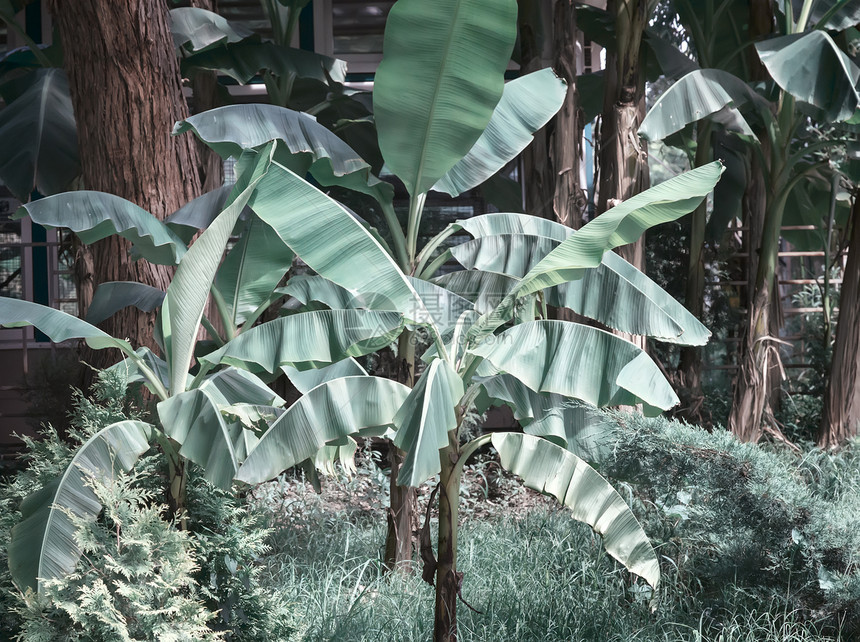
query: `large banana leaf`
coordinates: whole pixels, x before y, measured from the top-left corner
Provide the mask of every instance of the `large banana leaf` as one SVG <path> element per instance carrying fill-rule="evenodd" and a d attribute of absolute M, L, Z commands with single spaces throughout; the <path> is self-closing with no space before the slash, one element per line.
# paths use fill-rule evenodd
<path fill-rule="evenodd" d="M 155 354 L 148 348 L 144 346 L 137 349 L 135 353 L 142 363 L 156 376 L 166 390 L 169 386 L 169 375 L 167 362 Z M 142 373 L 136 361 L 129 359 L 123 359 L 107 369 L 123 372 L 125 376 L 128 384 L 141 382 L 149 385 L 149 381 Z M 192 376 L 188 374 L 188 381 L 194 380 Z"/>
<path fill-rule="evenodd" d="M 506 84 L 502 95 L 486 128 L 469 152 L 437 182 L 433 185 L 432 189 L 455 197 L 487 180 L 520 154 L 533 141 L 533 134 L 550 120 L 562 106 L 567 92 L 567 86 L 564 80 L 557 77 L 551 68 L 547 68 L 521 77 Z"/>
<path fill-rule="evenodd" d="M 504 88 L 503 76 L 515 41 L 517 6 L 515 0 L 438 0 L 432 3 L 421 0 L 401 0 L 393 6 L 386 23 L 383 50 L 384 56 L 376 74 L 373 98 L 380 148 L 387 165 L 405 183 L 410 195 L 425 193 L 470 150 L 486 127 Z"/>
<path fill-rule="evenodd" d="M 325 367 L 301 371 L 291 366 L 285 365 L 280 368 L 290 381 L 301 394 L 305 394 L 315 387 L 334 379 L 353 376 L 366 376 L 367 372 L 355 359 L 350 357 Z"/>
<path fill-rule="evenodd" d="M 492 236 L 500 234 L 520 234 L 537 236 L 549 238 L 561 242 L 568 238 L 574 230 L 552 220 L 526 214 L 518 213 L 499 212 L 486 214 L 456 221 L 453 225 L 456 229 L 463 229 L 476 238 Z"/>
<path fill-rule="evenodd" d="M 425 280 L 407 276 L 407 278 L 417 293 L 441 333 L 445 334 L 455 326 L 463 313 L 474 308 L 473 304 L 467 299 L 447 289 Z"/>
<path fill-rule="evenodd" d="M 220 405 L 233 405 L 239 403 L 278 407 L 284 405 L 285 400 L 272 390 L 258 377 L 244 370 L 230 367 L 208 376 L 200 385 L 200 389 L 205 391 Z"/>
<path fill-rule="evenodd" d="M 170 10 L 170 28 L 175 47 L 184 48 L 191 52 L 196 52 L 223 44 L 240 42 L 254 33 L 241 24 L 228 21 L 216 13 L 198 7 L 181 7 Z"/>
<path fill-rule="evenodd" d="M 128 355 L 134 355 L 134 350 L 126 340 L 117 339 L 88 323 L 64 312 L 42 305 L 26 301 L 4 297 L 0 297 L 0 326 L 12 328 L 32 325 L 49 337 L 54 342 L 58 343 L 73 339 L 83 339 L 92 349 L 116 348 Z"/>
<path fill-rule="evenodd" d="M 853 118 L 860 104 L 860 94 L 856 88 L 860 75 L 860 70 L 825 31 L 814 30 L 808 33 L 783 36 L 755 44 L 759 57 L 771 76 L 782 89 L 791 94 L 798 100 L 811 105 L 822 112 L 828 121 L 845 121 Z"/>
<path fill-rule="evenodd" d="M 435 359 L 415 385 L 394 418 L 394 422 L 397 427 L 394 444 L 407 453 L 396 483 L 405 486 L 417 486 L 441 471 L 440 450 L 449 445 L 448 432 L 457 429 L 456 407 L 464 393 L 463 383 L 460 377 L 445 360 Z"/>
<path fill-rule="evenodd" d="M 239 422 L 228 424 L 219 409 L 217 402 L 205 389 L 195 389 L 174 395 L 158 404 L 157 411 L 165 433 L 181 445 L 179 455 L 201 465 L 205 479 L 217 487 L 228 490 L 244 456 L 256 444 L 256 437 Z"/>
<path fill-rule="evenodd" d="M 359 376 L 335 379 L 314 388 L 296 402 L 273 424 L 241 466 L 236 479 L 251 484 L 261 483 L 273 478 L 281 472 L 315 455 L 322 446 L 329 442 L 337 442 L 350 435 L 359 434 L 381 434 L 394 423 L 394 416 L 410 392 L 408 387 L 393 381 L 376 377 Z"/>
<path fill-rule="evenodd" d="M 271 169 L 258 186 L 250 204 L 259 217 L 268 223 L 283 241 L 310 267 L 318 274 L 343 287 L 376 302 L 380 309 L 398 310 L 414 322 L 432 324 L 432 319 L 418 295 L 392 258 L 363 226 L 343 207 L 282 165 L 273 162 Z"/>
<path fill-rule="evenodd" d="M 36 70 L 30 77 L 35 81 L 28 89 L 0 112 L 0 138 L 3 142 L 0 155 L 0 180 L 22 202 L 28 201 L 34 188 L 44 195 L 52 195 L 65 190 L 80 173 L 76 126 L 66 76 L 61 69 Z"/>
<path fill-rule="evenodd" d="M 163 223 L 145 210 L 125 199 L 108 193 L 81 190 L 59 194 L 28 203 L 21 207 L 34 222 L 49 228 L 66 227 L 76 233 L 83 243 L 90 244 L 112 235 L 117 234 L 133 244 L 135 252 L 150 262 L 165 265 L 176 265 L 184 255 L 186 250 L 185 243 Z M 25 215 L 19 210 L 19 216 Z"/>
<path fill-rule="evenodd" d="M 309 78 L 328 84 L 329 78 L 336 83 L 344 83 L 346 75 L 346 63 L 341 60 L 299 49 L 281 46 L 271 42 L 260 42 L 253 39 L 248 39 L 242 42 L 231 43 L 182 58 L 180 62 L 183 70 L 204 69 L 225 74 L 241 84 L 246 84 L 256 77 L 261 70 L 266 70 L 281 78 Z"/>
<path fill-rule="evenodd" d="M 102 506 L 89 484 L 91 477 L 107 483 L 120 471 L 129 471 L 140 456 L 148 450 L 153 428 L 148 424 L 136 421 L 123 421 L 104 428 L 81 446 L 63 475 L 38 491 L 28 496 L 21 505 L 23 520 L 12 529 L 8 553 L 10 573 L 16 584 L 22 591 L 29 588 L 43 592 L 45 581 L 59 578 L 71 572 L 78 562 L 81 552 L 76 540 L 76 530 L 71 517 L 94 520 L 102 510 Z"/>
<path fill-rule="evenodd" d="M 575 398 L 596 406 L 645 404 L 646 414 L 659 414 L 658 409 L 667 410 L 678 403 L 677 396 L 654 362 L 635 345 L 609 332 L 572 322 L 543 320 L 529 322 L 514 326 L 498 335 L 488 337 L 471 351 L 488 360 L 498 371 L 512 375 L 535 392 L 552 393 Z"/>
<path fill-rule="evenodd" d="M 632 197 L 600 215 L 563 242 L 528 273 L 515 291 L 514 296 L 521 296 L 568 281 L 581 278 L 584 269 L 599 266 L 605 251 L 636 241 L 647 228 L 675 220 L 695 209 L 715 186 L 723 170 L 722 163 L 716 161 L 675 177 Z"/>
<path fill-rule="evenodd" d="M 582 279 L 557 285 L 546 290 L 546 302 L 556 307 L 565 307 L 612 328 L 632 334 L 652 337 L 662 341 L 687 345 L 705 345 L 711 333 L 676 300 L 645 275 L 616 254 L 607 251 L 597 267 L 584 271 Z M 552 238 L 519 234 L 497 234 L 493 236 L 479 236 L 474 240 L 451 248 L 451 254 L 466 268 L 478 268 L 477 274 L 458 277 L 449 276 L 445 281 L 457 287 L 467 287 L 486 301 L 499 301 L 513 289 L 514 283 L 499 277 L 496 273 L 521 278 L 560 244 Z M 569 236 L 573 231 L 565 230 L 547 230 L 554 236 Z M 545 221 L 562 228 L 559 224 Z M 497 218 L 500 224 L 504 219 Z M 487 230 L 474 230 L 481 233 Z"/>
<path fill-rule="evenodd" d="M 165 325 L 168 330 L 165 340 L 170 366 L 171 394 L 177 394 L 185 389 L 186 374 L 190 365 L 200 322 L 216 272 L 233 229 L 242 211 L 255 188 L 270 167 L 273 145 L 269 145 L 258 154 L 249 153 L 240 158 L 240 175 L 226 208 L 201 235 L 191 247 L 181 262 L 168 288 L 162 313 L 168 321 Z"/>
<path fill-rule="evenodd" d="M 574 518 L 589 525 L 603 537 L 604 546 L 608 553 L 632 572 L 643 577 L 655 590 L 660 580 L 659 562 L 646 534 L 623 499 L 602 476 L 575 455 L 547 441 L 533 436 L 513 433 L 494 433 L 491 440 L 499 454 L 502 466 L 523 478 L 526 486 L 555 497 L 572 511 Z"/>
<path fill-rule="evenodd" d="M 216 351 L 201 357 L 201 361 L 212 364 L 225 363 L 256 373 L 276 373 L 281 366 L 287 365 L 303 370 L 325 366 L 345 358 L 361 356 L 385 347 L 398 337 L 404 325 L 403 317 L 398 313 L 383 311 L 351 310 L 323 310 L 290 315 L 255 327 L 241 334 Z"/>
<path fill-rule="evenodd" d="M 274 140 L 282 141 L 277 158 L 294 168 L 299 169 L 294 163 L 299 162 L 303 173 L 309 171 L 316 181 L 325 186 L 338 185 L 368 194 L 381 201 L 391 201 L 394 192 L 389 184 L 382 182 L 371 173 L 370 165 L 342 140 L 310 115 L 274 105 L 260 104 L 238 104 L 218 108 L 194 115 L 175 124 L 174 135 L 191 130 L 204 142 L 223 157 L 237 156 L 245 149 L 255 148 Z"/>
<path fill-rule="evenodd" d="M 595 408 L 572 399 L 551 393 L 536 393 L 510 375 L 497 375 L 481 381 L 482 386 L 490 400 L 496 403 L 502 403 L 510 407 L 525 433 L 546 438 L 589 461 L 599 461 L 609 445 L 610 422 Z"/>
<path fill-rule="evenodd" d="M 150 312 L 160 306 L 165 295 L 164 291 L 142 283 L 122 281 L 120 282 L 108 282 L 100 284 L 96 290 L 87 312 L 87 322 L 97 324 L 110 317 L 123 308 L 133 306 L 144 312 Z"/>
<path fill-rule="evenodd" d="M 227 255 L 218 270 L 215 281 L 215 286 L 227 305 L 234 327 L 243 324 L 249 315 L 256 311 L 259 306 L 269 301 L 274 290 L 291 266 L 294 255 L 280 240 L 270 226 L 254 216 L 248 219 L 239 240 Z"/>
<path fill-rule="evenodd" d="M 730 129 L 742 134 L 753 136 L 752 129 L 737 110 L 749 103 L 762 106 L 763 99 L 741 80 L 727 72 L 716 69 L 705 69 L 691 72 L 676 82 L 663 93 L 648 113 L 640 126 L 639 135 L 647 140 L 656 141 L 662 140 L 690 124 L 719 113 L 729 107 L 732 111 L 733 117 L 726 116 L 721 120 Z"/>
<path fill-rule="evenodd" d="M 306 275 L 302 274 L 292 277 L 284 287 L 279 289 L 282 294 L 294 297 L 301 305 L 307 305 L 313 302 L 321 303 L 331 309 L 343 310 L 350 309 L 372 309 L 372 302 L 365 301 L 361 295 L 357 296 L 348 290 L 318 275 Z"/>

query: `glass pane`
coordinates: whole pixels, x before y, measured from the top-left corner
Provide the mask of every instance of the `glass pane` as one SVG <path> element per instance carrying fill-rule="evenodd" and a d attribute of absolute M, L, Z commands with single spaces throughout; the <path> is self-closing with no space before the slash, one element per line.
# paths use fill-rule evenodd
<path fill-rule="evenodd" d="M 21 204 L 17 200 L 8 195 L 4 188 L 0 188 L 0 295 L 20 299 L 24 298 L 22 271 L 22 251 L 21 220 L 11 220 L 11 216 Z"/>
<path fill-rule="evenodd" d="M 333 0 L 333 17 L 333 44 L 334 54 L 359 54 L 382 53 L 383 36 L 386 18 L 394 2 L 366 2 L 362 0 Z"/>

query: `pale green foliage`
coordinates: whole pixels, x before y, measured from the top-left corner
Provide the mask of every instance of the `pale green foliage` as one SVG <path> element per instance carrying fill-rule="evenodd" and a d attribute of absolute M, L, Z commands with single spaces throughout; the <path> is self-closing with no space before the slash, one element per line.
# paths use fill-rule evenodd
<path fill-rule="evenodd" d="M 105 508 L 102 519 L 94 522 L 73 518 L 77 527 L 77 541 L 83 552 L 81 561 L 73 573 L 64 578 L 47 582 L 44 599 L 29 593 L 20 612 L 24 621 L 19 640 L 98 640 L 122 642 L 150 640 L 161 642 L 222 639 L 222 635 L 209 630 L 207 624 L 215 615 L 202 604 L 202 595 L 192 575 L 197 569 L 192 542 L 187 532 L 178 531 L 162 519 L 159 506 L 155 501 L 158 490 L 145 487 L 153 473 L 157 458 L 145 460 L 133 473 L 117 475 L 109 484 L 93 480 L 92 488 Z"/>

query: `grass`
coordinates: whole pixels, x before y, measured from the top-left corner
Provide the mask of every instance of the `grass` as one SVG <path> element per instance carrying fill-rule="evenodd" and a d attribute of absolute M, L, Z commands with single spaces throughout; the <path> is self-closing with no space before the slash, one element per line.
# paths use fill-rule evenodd
<path fill-rule="evenodd" d="M 659 605 L 652 613 L 649 589 L 604 554 L 597 537 L 587 528 L 533 495 L 527 508 L 521 493 L 512 517 L 499 495 L 517 486 L 510 478 L 487 483 L 488 474 L 478 474 L 466 485 L 467 499 L 460 533 L 459 569 L 465 573 L 463 598 L 480 613 L 459 604 L 459 639 L 465 641 L 647 641 L 792 642 L 829 640 L 819 625 L 790 610 L 782 600 L 727 585 L 720 600 L 699 598 L 695 585 L 669 568 L 665 570 Z M 271 588 L 285 592 L 302 615 L 298 639 L 305 641 L 378 642 L 431 639 L 434 589 L 421 581 L 418 567 L 415 575 L 384 575 L 380 563 L 385 524 L 376 502 L 384 502 L 384 488 L 376 474 L 365 469 L 354 480 L 328 484 L 321 497 L 311 494 L 301 481 L 281 481 L 278 527 L 272 552 L 265 560 Z M 491 511 L 477 512 L 478 500 L 489 495 Z M 272 488 L 262 503 L 272 506 Z M 334 496 L 331 509 L 326 495 Z"/>

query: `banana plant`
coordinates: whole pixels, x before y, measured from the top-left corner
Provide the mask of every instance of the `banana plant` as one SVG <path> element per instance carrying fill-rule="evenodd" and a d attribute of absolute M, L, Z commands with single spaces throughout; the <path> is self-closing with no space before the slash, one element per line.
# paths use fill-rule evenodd
<path fill-rule="evenodd" d="M 162 300 L 159 321 L 162 357 L 145 348 L 134 349 L 129 340 L 114 338 L 89 323 L 54 309 L 18 299 L 0 298 L 0 325 L 7 327 L 35 326 L 56 342 L 82 338 L 93 349 L 118 348 L 125 360 L 113 367 L 125 369 L 130 379 L 144 382 L 157 399 L 157 423 L 124 422 L 107 427 L 85 444 L 63 476 L 26 500 L 22 508 L 24 519 L 13 531 L 9 558 L 14 579 L 19 588 L 41 591 L 45 582 L 72 570 L 80 554 L 69 514 L 95 519 L 101 509 L 87 481 L 91 475 L 107 478 L 117 469 L 128 470 L 142 453 L 156 443 L 165 454 L 170 474 L 169 498 L 176 518 L 183 520 L 185 467 L 187 460 L 200 465 L 207 481 L 228 489 L 241 463 L 256 444 L 267 417 L 276 418 L 285 402 L 256 375 L 234 367 L 191 367 L 205 305 L 211 291 L 217 290 L 217 274 L 225 280 L 237 274 L 230 266 L 230 252 L 224 257 L 228 242 L 252 194 L 273 165 L 274 143 L 256 152 L 246 152 L 239 160 L 240 178 L 205 231 L 187 250 L 177 235 L 148 214 L 123 201 L 102 194 L 75 192 L 41 200 L 26 207 L 40 220 L 59 215 L 51 210 L 75 210 L 78 233 L 86 239 L 117 232 L 132 240 L 137 251 L 146 258 L 177 264 L 176 273 Z M 398 334 L 406 321 L 403 314 L 352 309 L 334 314 L 325 311 L 278 320 L 276 333 L 290 345 L 303 346 L 302 352 L 292 354 L 290 365 L 304 369 L 375 350 Z M 344 329 L 324 344 L 302 344 L 309 318 Z M 367 376 L 363 386 L 383 388 L 387 403 L 397 405 L 407 394 L 386 380 Z M 250 288 L 242 286 L 230 305 L 235 314 L 247 314 Z M 284 257 L 289 251 L 281 244 L 276 257 Z M 392 423 L 383 413 L 377 427 Z M 399 294 L 408 299 L 408 288 Z M 237 275 L 236 283 L 247 283 Z"/>
<path fill-rule="evenodd" d="M 740 365 L 728 427 L 742 440 L 757 441 L 762 433 L 762 417 L 767 401 L 767 374 L 773 359 L 771 312 L 781 227 L 792 200 L 800 197 L 807 185 L 821 174 L 836 171 L 829 159 L 829 151 L 845 142 L 837 137 L 811 138 L 802 136 L 810 121 L 824 126 L 841 123 L 853 124 L 858 120 L 860 97 L 856 88 L 860 70 L 825 29 L 859 14 L 847 3 L 806 0 L 783 16 L 783 35 L 755 43 L 755 52 L 769 77 L 762 96 L 753 87 L 726 71 L 709 69 L 692 71 L 672 85 L 657 101 L 642 124 L 639 134 L 651 140 L 661 140 L 691 124 L 706 120 L 725 125 L 727 116 L 736 129 L 747 134 L 753 132 L 746 119 L 752 113 L 762 124 L 764 145 L 755 146 L 765 178 L 766 202 L 762 225 L 762 239 L 753 291 L 751 295 Z"/>
<path fill-rule="evenodd" d="M 638 312 L 604 319 L 639 325 L 640 332 L 653 321 L 653 334 L 672 340 L 702 341 L 708 333 L 673 308 L 645 286 L 632 284 L 638 277 L 604 260 L 607 250 L 635 239 L 650 225 L 675 219 L 695 208 L 717 182 L 722 170 L 717 162 L 669 181 L 613 209 L 573 234 L 558 225 L 520 215 L 488 215 L 462 222 L 480 241 L 485 230 L 529 231 L 548 250 L 519 276 L 469 269 L 482 282 L 499 276 L 507 282 L 498 304 L 477 309 L 451 297 L 462 308 L 454 324 L 447 323 L 450 307 L 433 305 L 437 293 L 403 272 L 372 236 L 351 215 L 284 166 L 275 163 L 259 183 L 249 205 L 304 262 L 329 284 L 319 297 L 331 306 L 378 301 L 390 308 L 414 305 L 411 317 L 430 337 L 431 347 L 424 355 L 427 366 L 411 390 L 401 385 L 406 395 L 391 417 L 394 445 L 405 453 L 396 481 L 402 486 L 419 486 L 438 474 L 439 545 L 435 555 L 429 544 L 429 529 L 422 539 L 424 577 L 436 585 L 436 640 L 450 640 L 456 637 L 456 603 L 462 581 L 456 566 L 457 513 L 460 480 L 466 461 L 477 449 L 492 442 L 506 468 L 523 477 L 528 486 L 555 496 L 603 536 L 607 551 L 656 588 L 660 567 L 644 533 L 619 495 L 575 453 L 591 422 L 581 413 L 579 431 L 567 421 L 552 421 L 547 410 L 562 411 L 579 402 L 599 406 L 640 403 L 652 414 L 669 408 L 677 402 L 674 392 L 650 358 L 636 346 L 604 330 L 570 322 L 535 318 L 534 298 L 549 288 L 563 302 L 599 297 L 562 286 L 600 272 Z M 313 455 L 322 445 L 347 445 L 347 438 L 379 427 L 380 390 L 365 395 L 366 375 L 351 376 L 354 364 L 343 364 L 347 376 L 310 380 L 307 393 L 274 421 L 239 468 L 236 480 L 256 485 Z M 303 352 L 316 345 L 326 346 L 352 326 L 322 325 L 310 312 L 284 318 L 305 318 L 304 341 L 294 345 L 270 323 L 251 329 L 201 359 L 205 368 L 226 364 L 262 375 L 329 364 Z M 463 416 L 487 402 L 514 405 L 529 422 L 531 434 L 497 433 L 462 442 Z M 519 303 L 532 313 L 520 314 L 520 323 L 511 325 Z M 321 292 L 304 281 L 293 292 Z M 285 206 L 285 196 L 298 190 L 302 197 Z M 369 407 L 371 414 L 355 417 Z"/>

